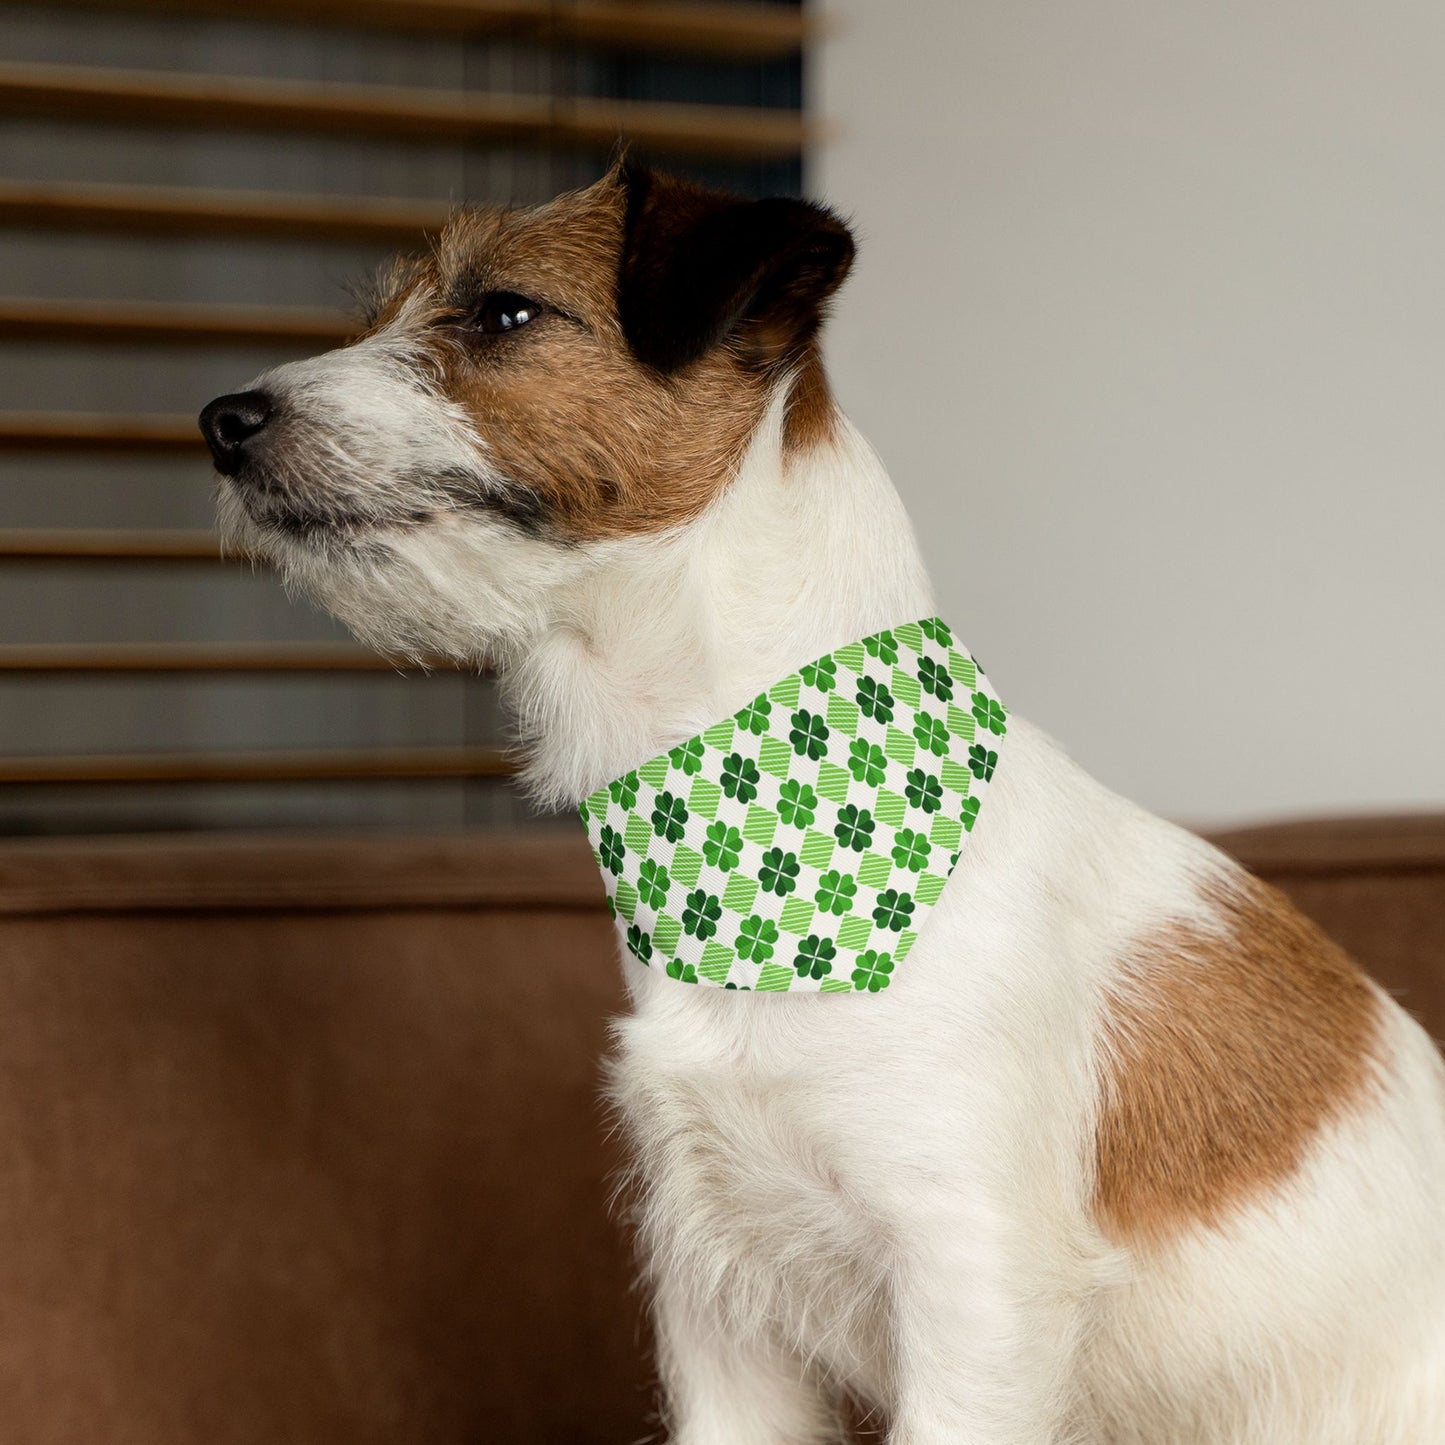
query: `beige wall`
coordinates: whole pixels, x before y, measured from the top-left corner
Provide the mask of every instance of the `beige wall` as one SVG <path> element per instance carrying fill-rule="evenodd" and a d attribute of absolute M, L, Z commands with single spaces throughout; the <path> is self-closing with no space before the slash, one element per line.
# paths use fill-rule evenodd
<path fill-rule="evenodd" d="M 1067 4 L 1060 0 L 826 0 L 837 29 L 813 71 L 813 103 L 845 132 L 815 163 L 810 188 L 853 216 L 862 256 L 831 328 L 830 358 L 841 399 L 881 450 L 915 516 L 943 601 L 1007 697 L 1109 784 L 1174 817 L 1203 822 L 1314 812 L 1445 806 L 1445 105 L 1445 7 L 1402 0 L 1233 0 L 1212 4 Z"/>

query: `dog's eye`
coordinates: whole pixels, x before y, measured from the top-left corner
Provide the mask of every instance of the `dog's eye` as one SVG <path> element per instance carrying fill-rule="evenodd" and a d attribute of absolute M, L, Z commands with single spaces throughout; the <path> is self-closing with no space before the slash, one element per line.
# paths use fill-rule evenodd
<path fill-rule="evenodd" d="M 494 291 L 486 294 L 471 316 L 472 324 L 482 333 L 490 335 L 512 331 L 537 318 L 544 309 L 541 304 L 518 293 L 506 291 Z"/>

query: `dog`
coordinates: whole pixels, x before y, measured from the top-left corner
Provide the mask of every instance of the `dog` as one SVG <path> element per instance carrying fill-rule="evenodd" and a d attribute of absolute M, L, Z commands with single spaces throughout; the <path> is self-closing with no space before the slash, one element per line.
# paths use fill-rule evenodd
<path fill-rule="evenodd" d="M 737 994 L 689 984 L 622 951 L 633 1011 L 617 1025 L 611 1091 L 632 1146 L 667 1425 L 674 1445 L 812 1445 L 839 1439 L 845 1401 L 863 1402 L 897 1445 L 1420 1445 L 1445 1438 L 1445 1069 L 1426 1033 L 1281 897 L 1199 839 L 1109 794 L 1036 729 L 1012 718 L 982 816 L 890 988 L 831 998 Z M 792 199 L 742 200 L 622 160 L 598 183 L 533 209 L 459 211 L 429 254 L 388 274 L 359 341 L 268 373 L 203 411 L 225 533 L 386 653 L 494 666 L 519 728 L 528 786 L 543 803 L 575 805 L 640 763 L 701 733 L 810 660 L 933 610 L 929 582 L 903 508 L 878 458 L 833 403 L 819 353 L 819 328 L 855 254 L 848 226 L 826 208 Z"/>

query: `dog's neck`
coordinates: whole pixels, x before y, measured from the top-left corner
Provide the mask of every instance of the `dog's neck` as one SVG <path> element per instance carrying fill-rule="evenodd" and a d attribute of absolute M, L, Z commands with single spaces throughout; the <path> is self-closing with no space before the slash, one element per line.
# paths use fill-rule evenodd
<path fill-rule="evenodd" d="M 576 802 L 604 783 L 709 726 L 806 662 L 883 627 L 932 614 L 931 590 L 908 519 L 876 453 L 841 414 L 828 439 L 794 455 L 784 443 L 781 397 L 760 426 L 735 479 L 703 516 L 673 535 L 608 544 L 595 567 L 561 594 L 550 625 L 505 668 L 503 681 L 528 746 L 527 781 L 540 801 L 558 806 Z"/>

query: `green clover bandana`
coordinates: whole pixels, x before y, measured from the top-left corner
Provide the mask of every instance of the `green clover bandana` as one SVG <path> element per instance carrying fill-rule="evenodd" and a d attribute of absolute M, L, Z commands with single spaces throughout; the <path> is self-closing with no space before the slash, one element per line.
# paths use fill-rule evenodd
<path fill-rule="evenodd" d="M 942 621 L 932 618 L 883 631 L 832 652 L 783 679 L 730 717 L 596 791 L 580 808 L 626 946 L 640 961 L 686 983 L 771 992 L 877 992 L 889 985 L 956 864 L 965 834 L 973 829 L 1007 729 L 1007 712 L 976 665 Z"/>

